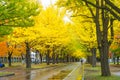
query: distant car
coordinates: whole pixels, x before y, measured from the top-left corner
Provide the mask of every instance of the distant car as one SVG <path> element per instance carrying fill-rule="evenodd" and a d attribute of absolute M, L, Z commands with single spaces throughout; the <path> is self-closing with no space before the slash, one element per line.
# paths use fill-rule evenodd
<path fill-rule="evenodd" d="M 0 63 L 0 68 L 4 67 L 6 66 L 2 63 Z"/>

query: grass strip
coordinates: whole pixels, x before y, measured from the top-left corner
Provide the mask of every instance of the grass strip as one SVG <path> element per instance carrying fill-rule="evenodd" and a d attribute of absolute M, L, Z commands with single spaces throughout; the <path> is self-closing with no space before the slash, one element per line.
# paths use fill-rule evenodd
<path fill-rule="evenodd" d="M 9 76 L 16 75 L 12 72 L 0 72 L 0 77 Z"/>
<path fill-rule="evenodd" d="M 92 67 L 91 65 L 87 64 L 85 64 L 85 80 L 120 80 L 120 76 L 116 76 L 114 75 L 107 77 L 105 77 L 101 76 L 101 73 L 100 66 Z"/>

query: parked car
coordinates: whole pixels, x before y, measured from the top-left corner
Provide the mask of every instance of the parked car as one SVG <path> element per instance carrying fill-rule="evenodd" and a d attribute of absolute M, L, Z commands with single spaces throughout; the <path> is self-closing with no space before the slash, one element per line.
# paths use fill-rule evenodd
<path fill-rule="evenodd" d="M 1 63 L 0 64 L 0 68 L 5 67 L 5 64 Z"/>

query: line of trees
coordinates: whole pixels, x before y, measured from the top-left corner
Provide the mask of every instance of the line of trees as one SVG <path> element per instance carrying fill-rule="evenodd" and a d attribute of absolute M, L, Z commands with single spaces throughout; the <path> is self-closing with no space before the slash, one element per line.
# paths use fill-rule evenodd
<path fill-rule="evenodd" d="M 53 64 L 55 60 L 55 54 L 57 59 L 58 55 L 56 55 L 57 52 L 62 51 L 63 51 L 62 55 L 64 56 L 64 52 L 66 55 L 66 59 L 68 59 L 68 56 L 73 56 L 78 57 L 85 56 L 81 53 L 88 50 L 92 52 L 94 54 L 96 54 L 96 48 L 99 49 L 101 64 L 101 75 L 104 76 L 109 76 L 111 75 L 109 67 L 108 58 L 109 49 L 114 39 L 114 29 L 113 31 L 114 26 L 113 25 L 115 20 L 120 20 L 120 10 L 118 2 L 120 1 L 114 0 L 114 4 L 112 0 L 77 0 L 59 0 L 58 5 L 67 7 L 64 10 L 63 8 L 59 9 L 57 8 L 52 6 L 42 11 L 38 14 L 41 7 L 36 2 L 27 0 L 15 0 L 17 1 L 12 0 L 10 1 L 6 0 L 2 0 L 0 3 L 0 7 L 1 11 L 0 14 L 2 15 L 0 18 L 0 30 L 4 30 L 0 33 L 1 37 L 0 38 L 2 38 L 2 36 L 7 34 L 11 32 L 8 31 L 14 29 L 11 35 L 8 36 L 8 42 L 9 42 L 15 46 L 12 47 L 16 48 L 15 44 L 25 44 L 26 54 L 26 68 L 31 68 L 30 49 L 30 48 L 34 48 L 37 50 L 46 54 L 46 58 L 47 62 L 48 65 L 50 60 L 48 56 L 52 56 L 53 60 Z M 67 23 L 67 24 L 62 20 L 65 15 L 66 12 L 72 12 L 72 16 L 69 16 L 73 22 L 74 23 Z M 79 30 L 84 33 L 87 30 L 88 35 L 86 39 L 84 38 L 85 34 L 79 33 L 79 31 L 77 30 Z M 9 57 L 11 56 L 13 52 L 8 52 Z M 78 29 L 78 27 L 81 27 L 84 26 L 84 28 Z M 58 45 L 62 49 L 58 49 Z M 81 49 L 83 50 L 81 50 L 77 51 L 75 50 Z M 28 26 L 34 26 L 32 27 L 26 27 Z M 83 46 L 87 48 L 83 49 Z M 37 16 L 38 17 L 34 17 L 32 16 Z M 78 17 L 78 16 L 82 16 L 83 17 Z M 35 19 L 35 22 L 32 20 Z M 57 49 L 59 50 L 60 51 L 56 51 Z M 77 53 L 78 54 L 73 54 L 73 53 Z M 15 28 L 15 27 L 19 27 L 19 28 Z M 74 27 L 75 29 L 72 28 Z M 87 40 L 90 39 L 92 40 Z M 80 45 L 79 43 L 80 40 Z"/>
<path fill-rule="evenodd" d="M 96 31 L 97 47 L 99 49 L 101 62 L 101 75 L 104 76 L 109 76 L 111 75 L 109 67 L 108 58 L 109 48 L 112 42 L 113 42 L 114 34 L 113 25 L 115 20 L 120 20 L 120 11 L 119 4 L 116 3 L 120 2 L 116 0 L 112 1 L 114 0 L 90 0 L 92 1 L 88 0 L 73 0 L 75 1 L 71 0 L 72 1 L 68 0 L 66 2 L 66 3 L 60 3 L 63 1 L 65 2 L 66 1 L 63 0 L 59 2 L 59 4 L 62 4 L 61 5 L 66 7 L 70 10 L 71 10 L 76 14 L 73 16 L 82 16 L 87 18 L 91 18 L 95 24 Z M 84 12 L 84 10 L 81 12 L 82 7 L 83 8 L 83 6 L 86 11 L 86 13 L 87 13 L 87 10 L 90 12 L 90 14 L 85 14 L 81 13 Z M 110 36 L 111 36 L 110 38 L 108 37 L 109 33 L 110 31 Z M 113 4 L 115 3 L 118 5 Z M 87 9 L 86 9 L 85 7 L 87 7 Z"/>

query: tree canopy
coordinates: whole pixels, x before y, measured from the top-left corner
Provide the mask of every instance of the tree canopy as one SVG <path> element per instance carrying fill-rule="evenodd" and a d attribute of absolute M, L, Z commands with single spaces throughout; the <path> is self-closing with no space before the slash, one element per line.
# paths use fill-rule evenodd
<path fill-rule="evenodd" d="M 36 2 L 38 1 L 26 0 L 1 0 L 0 3 L 0 12 L 1 10 L 0 15 L 1 15 L 0 20 L 0 36 L 6 35 L 10 33 L 12 29 L 12 27 L 22 27 L 33 26 L 35 24 L 33 18 L 33 16 L 36 16 L 40 11 L 40 5 Z"/>

